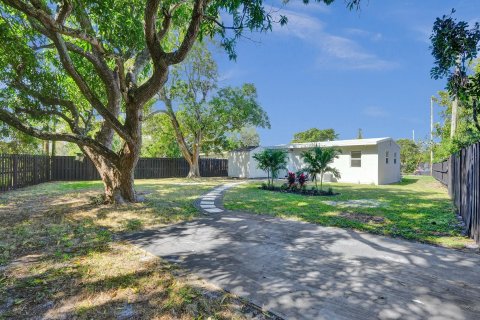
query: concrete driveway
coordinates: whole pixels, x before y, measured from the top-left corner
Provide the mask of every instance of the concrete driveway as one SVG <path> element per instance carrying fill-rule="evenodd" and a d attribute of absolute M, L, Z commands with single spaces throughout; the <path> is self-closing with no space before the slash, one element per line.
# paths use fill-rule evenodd
<path fill-rule="evenodd" d="M 193 221 L 175 225 L 156 231 L 144 232 L 130 236 L 129 240 L 151 252 L 190 270 L 204 279 L 244 298 L 282 317 L 291 319 L 480 319 L 480 259 L 479 255 L 341 229 L 256 215 L 226 211 Z"/>

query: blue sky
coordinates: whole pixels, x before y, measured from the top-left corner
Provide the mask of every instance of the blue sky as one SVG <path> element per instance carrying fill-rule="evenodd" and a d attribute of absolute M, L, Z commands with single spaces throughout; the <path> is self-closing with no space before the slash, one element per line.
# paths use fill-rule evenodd
<path fill-rule="evenodd" d="M 417 139 L 426 139 L 429 134 L 429 103 L 431 95 L 444 88 L 445 82 L 431 79 L 429 73 L 433 63 L 429 48 L 429 36 L 435 18 L 456 9 L 456 18 L 471 22 L 478 21 L 480 16 L 480 0 L 424 0 L 420 1 L 364 0 L 360 11 L 347 11 L 344 1 L 338 0 L 331 6 L 312 4 L 306 6 L 299 0 L 293 0 L 283 7 L 280 0 L 270 2 L 272 9 L 290 18 L 286 27 L 275 26 L 273 32 L 265 34 L 248 34 L 249 39 L 242 39 L 237 46 L 238 57 L 236 62 L 230 61 L 224 52 L 215 53 L 222 78 L 222 85 L 239 85 L 246 82 L 254 83 L 258 90 L 260 103 L 269 115 L 272 126 L 270 130 L 260 129 L 261 143 L 267 145 L 286 143 L 292 139 L 294 133 L 313 127 L 324 128 L 334 128 L 340 135 L 340 139 L 356 138 L 358 128 L 362 128 L 365 138 L 389 136 L 395 138 L 411 137 L 413 128 Z"/>

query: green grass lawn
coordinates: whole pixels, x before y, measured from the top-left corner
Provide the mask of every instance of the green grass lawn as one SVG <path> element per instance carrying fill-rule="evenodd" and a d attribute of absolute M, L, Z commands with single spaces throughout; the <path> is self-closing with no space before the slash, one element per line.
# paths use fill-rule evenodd
<path fill-rule="evenodd" d="M 350 228 L 373 233 L 419 241 L 449 247 L 461 248 L 473 241 L 461 235 L 462 229 L 453 211 L 453 207 L 445 188 L 431 177 L 427 176 L 405 176 L 401 183 L 384 186 L 330 183 L 324 185 L 324 189 L 330 187 L 341 194 L 334 196 L 305 196 L 296 194 L 282 193 L 259 189 L 261 182 L 254 182 L 242 185 L 229 191 L 224 198 L 224 204 L 227 209 L 243 211 L 305 221 L 323 225 Z M 378 207 L 366 207 L 350 202 L 352 200 L 370 200 Z"/>
<path fill-rule="evenodd" d="M 171 223 L 191 219 L 199 214 L 192 202 L 202 194 L 225 181 L 220 179 L 200 179 L 192 181 L 184 179 L 136 180 L 136 189 L 146 197 L 146 202 L 121 206 L 99 205 L 102 188 L 101 182 L 74 182 L 48 183 L 0 194 L 0 319 L 60 318 L 65 319 L 110 319 L 114 318 L 157 319 L 243 319 L 246 305 L 238 299 L 216 289 L 206 288 L 204 283 L 192 281 L 187 277 L 180 277 L 173 266 L 128 243 L 117 240 L 116 234 L 151 228 L 158 228 Z"/>

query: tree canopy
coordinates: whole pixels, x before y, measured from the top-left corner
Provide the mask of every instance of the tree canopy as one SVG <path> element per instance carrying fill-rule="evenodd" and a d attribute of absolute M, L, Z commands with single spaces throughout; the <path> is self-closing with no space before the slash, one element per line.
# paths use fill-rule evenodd
<path fill-rule="evenodd" d="M 274 23 L 286 24 L 285 16 L 275 21 L 267 5 L 261 0 L 248 1 L 228 0 L 165 0 L 108 0 L 102 1 L 0 0 L 0 35 L 2 42 L 0 49 L 0 120 L 26 134 L 45 140 L 74 142 L 94 163 L 105 185 L 105 199 L 109 202 L 135 201 L 137 197 L 133 185 L 133 171 L 140 155 L 145 107 L 159 91 L 167 80 L 170 67 L 183 61 L 197 40 L 208 37 L 218 37 L 221 44 L 232 59 L 236 57 L 235 44 L 247 30 L 264 32 L 271 30 Z M 58 123 L 57 130 L 47 129 L 38 124 L 54 120 Z M 358 5 L 358 0 L 347 2 L 350 7 Z M 334 0 L 317 0 L 329 4 Z M 115 136 L 120 143 L 113 144 Z"/>
<path fill-rule="evenodd" d="M 239 87 L 218 87 L 218 78 L 217 65 L 205 44 L 198 44 L 192 50 L 184 62 L 171 70 L 170 78 L 164 87 L 160 90 L 159 97 L 165 107 L 164 111 L 170 119 L 178 146 L 190 166 L 189 178 L 199 176 L 198 160 L 200 152 L 206 153 L 219 152 L 227 149 L 232 133 L 237 132 L 246 126 L 270 127 L 269 119 L 257 101 L 257 92 L 254 84 L 244 84 Z"/>
<path fill-rule="evenodd" d="M 332 141 L 338 139 L 338 135 L 333 128 L 325 129 L 312 128 L 301 132 L 295 133 L 293 138 L 292 143 L 314 142 L 321 141 Z"/>
<path fill-rule="evenodd" d="M 431 48 L 432 54 L 435 60 L 435 64 L 431 71 L 431 75 L 433 79 L 447 78 L 447 89 L 451 96 L 460 100 L 462 106 L 471 109 L 473 121 L 478 131 L 480 131 L 480 122 L 478 118 L 479 109 L 478 100 L 480 97 L 480 73 L 475 72 L 471 69 L 472 63 L 477 56 L 480 42 L 480 27 L 479 23 L 474 23 L 472 27 L 466 21 L 457 21 L 453 16 L 456 10 L 452 10 L 451 14 L 437 18 L 434 24 L 432 34 L 430 38 L 432 42 Z"/>
<path fill-rule="evenodd" d="M 395 142 L 400 146 L 400 152 L 401 172 L 409 174 L 413 174 L 419 166 L 420 163 L 425 160 L 425 153 L 422 149 L 422 145 L 410 139 L 399 139 Z"/>

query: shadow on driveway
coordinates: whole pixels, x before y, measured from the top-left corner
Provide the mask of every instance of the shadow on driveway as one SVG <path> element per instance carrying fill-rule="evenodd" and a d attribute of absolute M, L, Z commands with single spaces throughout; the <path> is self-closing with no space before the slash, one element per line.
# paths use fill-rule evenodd
<path fill-rule="evenodd" d="M 235 212 L 212 215 L 193 221 L 178 224 L 155 231 L 147 231 L 128 236 L 127 240 L 155 254 L 180 265 L 212 283 L 249 300 L 267 310 L 288 319 L 427 319 L 480 319 L 480 255 L 336 228 L 324 227 L 312 224 Z"/>

